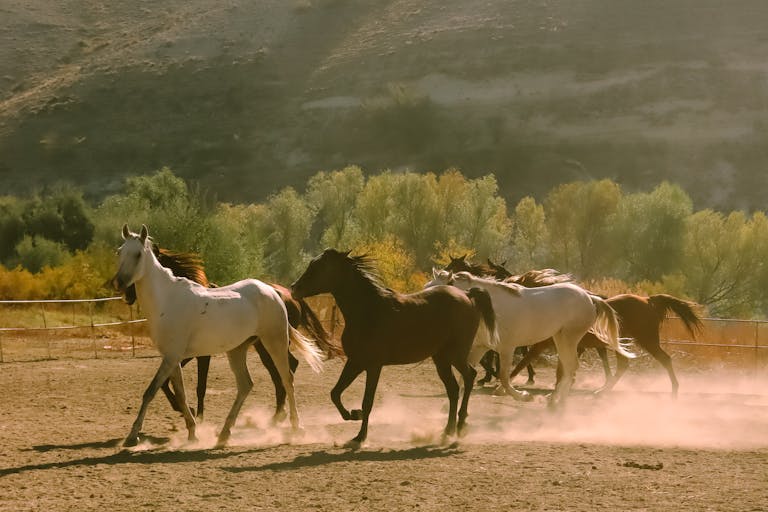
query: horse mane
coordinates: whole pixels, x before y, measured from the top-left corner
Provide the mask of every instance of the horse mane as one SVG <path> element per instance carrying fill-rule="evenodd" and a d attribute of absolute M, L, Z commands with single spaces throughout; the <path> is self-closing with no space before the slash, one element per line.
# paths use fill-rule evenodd
<path fill-rule="evenodd" d="M 505 280 L 505 282 L 518 284 L 527 288 L 532 288 L 568 282 L 573 282 L 573 276 L 570 274 L 562 274 L 555 269 L 547 268 L 548 269 L 530 270 L 518 276 L 513 276 Z"/>
<path fill-rule="evenodd" d="M 365 253 L 361 255 L 353 256 L 347 255 L 345 259 L 359 275 L 373 286 L 377 293 L 383 296 L 390 296 L 398 293 L 387 287 L 382 283 L 376 267 L 375 260 Z"/>
<path fill-rule="evenodd" d="M 153 252 L 162 266 L 168 268 L 176 277 L 184 277 L 205 287 L 210 287 L 211 285 L 205 272 L 203 263 L 201 258 L 198 254 L 186 252 L 177 252 L 162 248 L 153 243 L 152 248 Z"/>

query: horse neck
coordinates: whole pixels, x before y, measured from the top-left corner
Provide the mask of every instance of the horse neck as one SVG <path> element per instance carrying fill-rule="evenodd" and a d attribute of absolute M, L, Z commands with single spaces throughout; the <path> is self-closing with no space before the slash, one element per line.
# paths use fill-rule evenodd
<path fill-rule="evenodd" d="M 171 271 L 162 266 L 151 250 L 144 253 L 147 257 L 143 263 L 145 267 L 142 277 L 134 283 L 136 288 L 137 297 L 142 308 L 147 316 L 151 315 L 159 305 L 163 303 L 167 296 L 169 288 L 169 284 L 173 282 L 174 278 Z"/>
<path fill-rule="evenodd" d="M 384 298 L 379 287 L 359 272 L 350 269 L 347 276 L 339 280 L 335 288 L 330 292 L 333 296 L 347 323 L 354 322 L 358 319 L 365 319 L 371 312 L 384 303 Z"/>

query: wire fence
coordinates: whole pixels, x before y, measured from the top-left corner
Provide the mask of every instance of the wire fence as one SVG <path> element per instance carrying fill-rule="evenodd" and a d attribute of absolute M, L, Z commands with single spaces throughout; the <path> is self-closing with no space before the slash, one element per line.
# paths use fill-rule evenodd
<path fill-rule="evenodd" d="M 67 300 L 0 300 L 0 362 L 30 361 L 61 358 L 82 358 L 148 357 L 157 355 L 148 334 L 146 322 L 138 306 L 129 306 L 119 296 L 99 299 Z M 759 372 L 768 371 L 768 321 L 709 318 L 702 319 L 703 329 L 694 339 L 688 332 L 679 318 L 671 317 L 664 322 L 660 333 L 663 347 L 673 358 L 676 364 L 690 364 L 695 366 L 729 368 Z M 343 318 L 331 296 L 321 295 L 307 300 L 333 338 L 338 339 L 343 329 Z"/>

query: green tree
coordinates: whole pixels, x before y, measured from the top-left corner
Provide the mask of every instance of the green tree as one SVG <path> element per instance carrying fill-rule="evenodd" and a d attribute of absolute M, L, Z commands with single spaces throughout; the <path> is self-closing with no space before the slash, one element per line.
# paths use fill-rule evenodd
<path fill-rule="evenodd" d="M 383 239 L 387 233 L 392 231 L 394 203 L 393 196 L 398 177 L 387 170 L 380 174 L 369 177 L 365 185 L 357 197 L 353 214 L 354 222 L 358 227 L 360 240 L 364 242 Z"/>
<path fill-rule="evenodd" d="M 527 196 L 520 200 L 515 207 L 511 240 L 512 256 L 511 268 L 514 268 L 516 272 L 522 272 L 543 266 L 547 256 L 546 252 L 548 236 L 545 211 L 543 206 L 537 203 L 534 198 Z"/>
<path fill-rule="evenodd" d="M 768 223 L 762 213 L 756 214 L 749 220 L 743 212 L 733 212 L 727 215 L 710 210 L 702 210 L 690 216 L 687 223 L 684 250 L 684 263 L 680 271 L 685 277 L 690 294 L 697 302 L 709 306 L 712 312 L 719 315 L 752 314 L 754 309 L 754 290 L 755 272 L 761 265 L 766 253 L 764 236 L 768 236 Z"/>
<path fill-rule="evenodd" d="M 312 212 L 306 203 L 293 188 L 284 188 L 280 193 L 270 197 L 266 205 L 266 213 L 261 229 L 261 234 L 265 242 L 265 254 L 268 273 L 280 282 L 287 283 L 299 276 L 307 259 L 305 249 L 312 223 Z"/>
<path fill-rule="evenodd" d="M 478 258 L 483 259 L 488 257 L 499 258 L 511 235 L 512 224 L 507 214 L 505 200 L 497 195 L 498 189 L 496 179 L 492 174 L 470 181 L 466 190 L 461 207 L 460 226 L 464 237 L 460 240 L 465 246 L 473 247 Z"/>
<path fill-rule="evenodd" d="M 25 230 L 25 223 L 23 219 L 23 204 L 21 200 L 15 197 L 10 196 L 0 197 L 0 263 L 7 264 L 14 257 L 16 245 L 22 240 Z"/>
<path fill-rule="evenodd" d="M 573 272 L 583 279 L 591 278 L 609 270 L 613 264 L 609 247 L 609 229 L 611 216 L 616 213 L 621 196 L 621 190 L 615 182 L 605 179 L 600 181 L 574 182 L 558 186 L 549 193 L 544 202 L 552 261 L 553 266 L 562 271 Z"/>
<path fill-rule="evenodd" d="M 84 249 L 92 242 L 95 228 L 92 219 L 92 211 L 85 201 L 80 190 L 72 186 L 60 184 L 53 187 L 43 195 L 34 197 L 26 203 L 23 214 L 25 225 L 25 231 L 29 236 L 44 238 L 51 241 L 65 245 L 70 251 Z"/>
<path fill-rule="evenodd" d="M 430 173 L 422 175 L 409 172 L 397 176 L 392 195 L 392 208 L 393 234 L 405 243 L 406 247 L 413 251 L 418 266 L 426 267 L 429 263 L 432 252 L 438 239 L 438 227 L 441 221 L 436 189 L 436 178 L 434 174 Z"/>
<path fill-rule="evenodd" d="M 320 172 L 311 177 L 308 183 L 306 196 L 309 204 L 317 213 L 317 224 L 322 234 L 320 241 L 321 246 L 338 248 L 348 245 L 353 235 L 349 232 L 352 228 L 355 202 L 366 183 L 361 169 L 356 166 L 350 166 L 340 171 L 326 172 Z"/>
<path fill-rule="evenodd" d="M 624 196 L 621 200 L 615 217 L 611 247 L 615 248 L 620 254 L 618 260 L 623 262 L 624 267 L 620 272 L 622 278 L 634 281 L 645 280 L 656 281 L 678 269 L 681 262 L 687 218 L 692 214 L 692 200 L 679 186 L 664 182 L 649 193 L 637 193 Z"/>

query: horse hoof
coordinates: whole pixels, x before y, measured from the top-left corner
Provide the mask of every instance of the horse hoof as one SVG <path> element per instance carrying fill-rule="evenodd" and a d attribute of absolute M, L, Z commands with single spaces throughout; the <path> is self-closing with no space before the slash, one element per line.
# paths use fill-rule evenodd
<path fill-rule="evenodd" d="M 352 421 L 359 421 L 363 419 L 363 414 L 362 410 L 358 409 L 356 410 L 351 410 L 350 413 L 350 418 L 348 418 Z"/>
<path fill-rule="evenodd" d="M 529 402 L 533 401 L 533 397 L 530 393 L 523 391 L 522 391 L 515 397 L 520 401 L 525 402 Z"/>
<path fill-rule="evenodd" d="M 357 439 L 358 438 L 354 438 L 343 445 L 345 446 L 343 447 L 350 449 L 354 451 L 360 449 L 362 445 L 362 441 Z"/>
<path fill-rule="evenodd" d="M 271 420 L 271 426 L 275 426 L 279 424 L 284 421 L 287 417 L 287 413 L 284 411 L 280 411 L 275 413 Z"/>
<path fill-rule="evenodd" d="M 124 441 L 122 445 L 124 447 L 134 447 L 138 445 L 139 441 L 139 440 L 138 436 L 128 436 Z"/>

